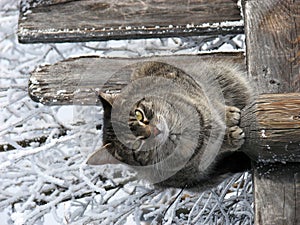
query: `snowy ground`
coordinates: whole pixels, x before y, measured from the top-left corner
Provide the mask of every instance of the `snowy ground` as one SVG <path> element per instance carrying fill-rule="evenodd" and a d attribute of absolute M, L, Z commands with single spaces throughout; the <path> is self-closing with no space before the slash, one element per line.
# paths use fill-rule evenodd
<path fill-rule="evenodd" d="M 101 109 L 74 106 L 54 107 L 48 107 L 34 102 L 28 97 L 27 90 L 29 75 L 38 65 L 51 64 L 72 57 L 83 55 L 91 55 L 129 57 L 178 54 L 194 54 L 206 50 L 217 48 L 224 51 L 232 50 L 232 44 L 243 50 L 243 36 L 228 39 L 228 43 L 223 43 L 224 39 L 216 38 L 208 43 L 202 43 L 199 38 L 176 38 L 79 43 L 51 44 L 31 44 L 23 45 L 18 43 L 16 34 L 18 18 L 18 1 L 0 0 L 0 190 L 0 212 L 1 224 L 93 224 L 93 221 L 102 221 L 102 224 L 123 224 L 128 216 L 137 224 L 146 224 L 139 221 L 140 217 L 162 219 L 167 224 L 183 221 L 188 221 L 192 224 L 210 224 L 214 221 L 223 224 L 250 224 L 253 219 L 252 204 L 252 188 L 249 174 L 244 174 L 242 178 L 237 176 L 223 184 L 220 188 L 213 191 L 197 195 L 190 195 L 173 190 L 162 192 L 156 191 L 133 180 L 135 173 L 120 168 L 112 171 L 108 168 L 102 168 L 108 179 L 98 179 L 101 173 L 83 165 L 85 155 L 99 145 L 101 132 L 90 126 L 100 120 Z M 178 211 L 182 212 L 182 218 L 173 219 Z M 238 200 L 237 204 L 230 205 Z"/>

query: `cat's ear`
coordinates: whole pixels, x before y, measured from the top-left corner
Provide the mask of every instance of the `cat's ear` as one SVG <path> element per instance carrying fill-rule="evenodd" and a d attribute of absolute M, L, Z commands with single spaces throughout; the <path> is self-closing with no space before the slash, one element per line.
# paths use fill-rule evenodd
<path fill-rule="evenodd" d="M 118 95 L 119 94 L 113 94 L 101 92 L 98 93 L 100 99 L 103 104 L 105 104 L 105 103 L 111 106 L 112 106 L 114 102 Z"/>
<path fill-rule="evenodd" d="M 86 162 L 86 164 L 91 165 L 99 165 L 116 164 L 121 164 L 121 162 L 114 157 L 108 152 L 107 148 L 111 147 L 110 146 L 110 144 L 106 144 L 106 145 L 102 147 L 93 153 L 89 156 Z"/>

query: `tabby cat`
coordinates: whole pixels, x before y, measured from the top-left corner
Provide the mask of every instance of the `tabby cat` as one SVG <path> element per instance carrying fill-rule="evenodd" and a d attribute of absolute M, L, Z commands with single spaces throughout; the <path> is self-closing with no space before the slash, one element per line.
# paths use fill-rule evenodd
<path fill-rule="evenodd" d="M 200 63 L 201 71 L 187 72 L 167 63 L 152 61 L 141 63 L 131 76 L 130 82 L 119 94 L 99 93 L 99 97 L 103 105 L 104 111 L 103 147 L 90 156 L 86 163 L 93 165 L 98 165 L 120 163 L 126 164 L 134 168 L 140 176 L 160 187 L 168 187 L 206 189 L 216 185 L 233 173 L 244 171 L 250 168 L 250 160 L 240 149 L 244 141 L 244 132 L 239 126 L 241 109 L 251 102 L 251 91 L 249 83 L 243 76 L 243 72 L 230 62 Z"/>

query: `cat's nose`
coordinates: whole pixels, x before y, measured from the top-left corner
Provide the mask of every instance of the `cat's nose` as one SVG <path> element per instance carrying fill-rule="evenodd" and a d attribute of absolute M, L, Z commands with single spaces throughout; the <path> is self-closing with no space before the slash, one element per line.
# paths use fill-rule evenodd
<path fill-rule="evenodd" d="M 155 137 L 161 133 L 161 132 L 156 126 L 152 126 L 151 129 L 151 134 Z"/>

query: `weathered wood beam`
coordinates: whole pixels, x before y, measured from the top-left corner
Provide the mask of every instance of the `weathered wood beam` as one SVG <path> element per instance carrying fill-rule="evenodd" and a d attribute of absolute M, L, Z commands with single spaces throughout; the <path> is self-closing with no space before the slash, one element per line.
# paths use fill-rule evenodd
<path fill-rule="evenodd" d="M 300 28 L 300 0 L 245 0 L 244 4 L 247 63 L 249 75 L 257 81 L 259 93 L 277 93 L 300 92 L 299 42 Z M 300 171 L 300 163 L 290 164 L 285 165 L 281 163 L 271 164 L 255 165 L 253 178 L 254 182 L 255 214 L 255 225 L 296 225 L 300 224 L 300 215 L 299 211 L 300 207 L 300 181 L 299 177 Z M 259 154 L 263 156 L 273 149 L 277 149 L 277 143 L 271 142 L 267 144 L 270 140 L 269 138 L 263 139 L 271 135 L 275 140 L 279 138 L 286 144 L 280 151 L 288 153 L 293 159 L 296 150 L 299 154 L 298 142 L 293 142 L 299 125 L 298 116 L 300 111 L 297 98 L 290 99 L 281 99 L 277 105 L 275 98 L 273 101 L 273 106 L 277 106 L 280 110 L 276 117 L 276 110 L 272 110 L 262 102 L 257 105 L 255 114 L 259 117 L 261 112 L 266 115 L 265 119 L 277 126 L 281 127 L 288 126 L 293 129 L 291 134 L 287 129 L 282 129 L 282 131 L 274 130 L 268 128 L 259 130 L 255 127 L 256 133 L 252 139 L 252 143 L 260 150 Z M 269 114 L 264 111 L 258 111 L 259 105 L 264 106 Z M 256 144 L 253 138 L 257 138 L 263 143 L 260 145 Z M 281 118 L 285 118 L 282 124 L 278 122 Z M 287 135 L 283 140 L 282 136 L 283 132 Z M 265 124 L 259 124 L 263 129 Z M 274 119 L 270 120 L 269 115 Z M 268 149 L 268 144 L 271 149 Z"/>
<path fill-rule="evenodd" d="M 46 1 L 32 0 L 21 0 L 18 36 L 21 43 L 73 42 L 109 40 L 114 39 L 124 39 L 166 37 L 227 34 L 234 34 L 243 33 L 243 24 L 240 10 L 237 4 L 238 0 L 215 0 L 207 1 L 203 0 L 185 1 L 180 0 L 166 1 L 157 0 L 137 1 L 132 1 L 128 0 L 118 1 L 101 0 L 97 1 L 91 0 L 50 0 Z"/>
<path fill-rule="evenodd" d="M 300 0 L 245 0 L 245 28 L 247 51 L 247 64 L 249 73 L 260 85 L 259 93 L 277 93 L 300 92 L 300 70 L 299 66 L 300 60 Z"/>
<path fill-rule="evenodd" d="M 70 59 L 53 65 L 43 66 L 35 70 L 30 77 L 28 91 L 31 98 L 35 101 L 40 102 L 46 105 L 61 105 L 72 104 L 93 105 L 97 104 L 98 99 L 95 94 L 95 91 L 100 89 L 105 90 L 119 90 L 129 82 L 129 77 L 137 63 L 145 61 L 154 60 L 165 62 L 186 69 L 191 68 L 196 69 L 199 65 L 199 61 L 220 60 L 230 60 L 238 64 L 245 69 L 245 62 L 243 53 L 239 52 L 237 53 L 223 53 L 213 54 L 172 56 L 139 58 L 134 59 L 114 58 L 101 58 L 97 56 L 91 57 L 82 57 L 74 59 Z"/>
<path fill-rule="evenodd" d="M 296 225 L 300 224 L 299 212 L 300 198 L 300 178 L 299 163 L 290 163 L 284 164 L 276 163 L 268 166 L 261 164 L 254 168 L 255 178 L 254 182 L 255 208 L 255 225 L 259 224 L 260 225 Z"/>
<path fill-rule="evenodd" d="M 267 163 L 282 162 L 300 162 L 300 93 L 288 93 L 284 94 L 261 94 L 254 103 L 246 107 L 242 112 L 241 126 L 244 129 L 246 138 L 242 149 L 255 161 Z"/>

